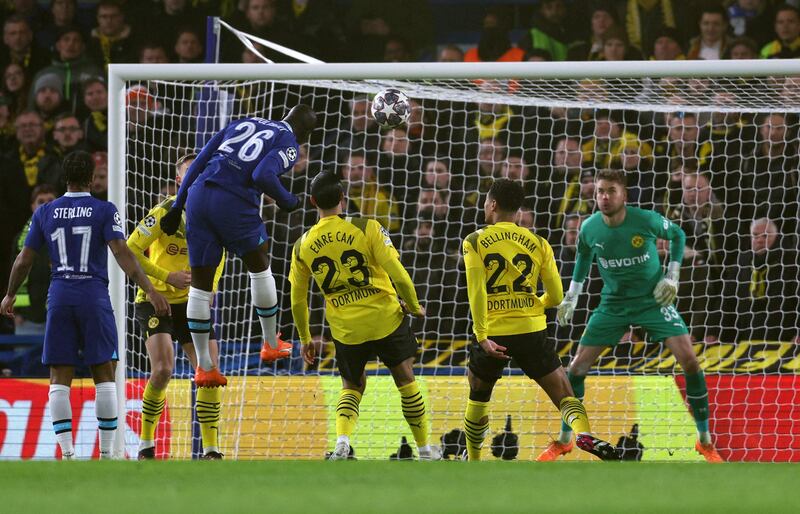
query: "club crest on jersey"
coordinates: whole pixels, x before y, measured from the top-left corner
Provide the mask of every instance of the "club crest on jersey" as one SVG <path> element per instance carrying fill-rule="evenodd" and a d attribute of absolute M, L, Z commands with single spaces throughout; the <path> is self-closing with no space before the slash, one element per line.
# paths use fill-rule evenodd
<path fill-rule="evenodd" d="M 148 326 L 150 329 L 154 329 L 158 326 L 160 322 L 158 318 L 154 316 L 149 318 L 148 322 Z"/>
<path fill-rule="evenodd" d="M 636 235 L 632 237 L 631 242 L 632 247 L 637 248 L 638 248 L 642 247 L 644 243 L 644 239 L 641 235 Z"/>

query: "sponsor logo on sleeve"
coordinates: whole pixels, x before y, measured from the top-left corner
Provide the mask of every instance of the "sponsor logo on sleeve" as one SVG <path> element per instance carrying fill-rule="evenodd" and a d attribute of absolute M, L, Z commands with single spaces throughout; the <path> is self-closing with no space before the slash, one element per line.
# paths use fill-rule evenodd
<path fill-rule="evenodd" d="M 115 212 L 113 218 L 113 224 L 114 222 L 112 229 L 123 234 L 125 233 L 122 224 L 121 216 L 120 216 L 119 212 Z"/>
<path fill-rule="evenodd" d="M 380 229 L 382 236 L 383 234 L 384 240 L 384 244 L 387 246 L 393 246 L 389 233 L 382 225 Z"/>
<path fill-rule="evenodd" d="M 294 162 L 297 158 L 297 150 L 293 147 L 289 147 L 286 153 L 288 160 Z"/>

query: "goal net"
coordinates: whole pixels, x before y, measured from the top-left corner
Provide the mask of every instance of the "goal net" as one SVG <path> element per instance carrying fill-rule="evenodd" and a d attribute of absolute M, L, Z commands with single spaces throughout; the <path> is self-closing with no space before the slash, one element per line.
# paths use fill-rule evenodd
<path fill-rule="evenodd" d="M 581 70 L 546 63 L 511 65 L 238 65 L 173 67 L 112 66 L 113 130 L 111 145 L 122 173 L 112 179 L 112 194 L 126 215 L 128 233 L 174 186 L 174 161 L 184 150 L 198 150 L 211 135 L 232 120 L 246 116 L 280 119 L 296 103 L 308 103 L 321 120 L 293 171 L 284 177 L 285 186 L 305 199 L 304 208 L 287 215 L 265 197 L 262 211 L 271 239 L 271 261 L 281 304 L 279 325 L 285 336 L 295 340 L 289 302 L 288 272 L 292 243 L 317 220 L 306 194 L 311 178 L 322 169 L 339 170 L 347 185 L 347 213 L 377 218 L 389 231 L 427 309 L 427 318 L 413 322 L 420 346 L 415 368 L 432 414 L 432 440 L 455 452 L 467 397 L 466 367 L 471 328 L 460 244 L 465 236 L 483 225 L 482 205 L 493 178 L 506 177 L 523 182 L 527 200 L 517 222 L 549 240 L 566 286 L 571 276 L 579 224 L 594 211 L 594 173 L 600 169 L 624 169 L 628 184 L 628 204 L 656 210 L 680 225 L 687 235 L 677 310 L 689 326 L 709 386 L 712 430 L 718 450 L 727 460 L 800 461 L 800 356 L 798 338 L 798 157 L 800 97 L 800 68 L 747 61 L 736 70 L 724 63 L 580 63 Z M 296 344 L 292 359 L 266 366 L 259 363 L 260 327 L 251 307 L 248 277 L 240 259 L 229 255 L 212 311 L 223 371 L 230 381 L 224 392 L 220 428 L 222 451 L 230 458 L 321 458 L 335 443 L 335 403 L 341 384 L 319 293 L 312 291 L 311 328 L 323 351 L 317 367 L 305 369 Z M 697 460 L 694 423 L 686 405 L 683 375 L 670 351 L 634 326 L 594 365 L 586 382 L 586 406 L 597 436 L 614 441 L 637 426 L 645 460 Z M 560 424 L 558 412 L 538 386 L 513 368 L 496 385 L 491 404 L 491 431 L 483 452 L 532 460 L 557 435 Z M 367 386 L 353 443 L 357 458 L 382 459 L 397 451 L 403 436 L 413 440 L 401 414 L 399 395 L 385 369 L 376 362 L 369 365 Z M 157 453 L 168 458 L 189 458 L 200 451 L 199 432 L 193 420 L 192 371 L 180 350 L 157 438 Z M 148 369 L 142 334 L 133 317 L 134 288 L 129 284 L 116 295 L 117 312 L 124 314 L 128 420 L 125 438 L 129 456 L 136 452 L 141 397 Z M 596 263 L 570 328 L 549 323 L 549 334 L 565 365 L 574 353 L 590 312 L 598 303 L 601 285 L 596 266 L 624 266 L 623 262 Z M 401 88 L 413 101 L 409 124 L 381 131 L 369 114 L 370 96 L 388 86 Z M 502 436 L 508 418 L 519 447 L 503 448 Z M 588 458 L 575 450 L 566 459 Z"/>

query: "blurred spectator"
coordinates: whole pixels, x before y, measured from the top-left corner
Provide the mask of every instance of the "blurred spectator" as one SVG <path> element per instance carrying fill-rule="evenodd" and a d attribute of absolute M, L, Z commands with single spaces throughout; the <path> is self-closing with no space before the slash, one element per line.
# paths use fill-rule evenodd
<path fill-rule="evenodd" d="M 83 123 L 83 129 L 84 137 L 91 151 L 105 151 L 107 148 L 107 91 L 106 86 L 103 80 L 99 78 L 95 78 L 84 82 L 82 86 L 83 92 L 83 102 L 85 109 L 89 112 Z"/>
<path fill-rule="evenodd" d="M 386 40 L 391 35 L 399 35 L 406 43 L 414 42 L 414 48 L 410 49 L 413 61 L 420 51 L 426 51 L 433 42 L 433 20 L 428 0 L 353 0 L 346 18 L 347 31 L 349 36 L 349 45 L 353 50 L 352 59 L 358 61 L 377 62 L 382 60 L 384 54 Z"/>
<path fill-rule="evenodd" d="M 357 149 L 372 149 L 378 147 L 379 141 L 378 126 L 370 112 L 371 100 L 366 96 L 358 95 L 349 101 L 350 114 L 341 116 L 339 130 L 331 131 L 326 135 L 318 154 L 312 156 L 313 161 L 322 161 L 324 165 L 333 164 L 339 164 L 337 153 L 345 153 L 350 150 Z"/>
<path fill-rule="evenodd" d="M 40 75 L 34 83 L 29 100 L 29 109 L 34 110 L 39 114 L 44 124 L 46 134 L 51 134 L 55 116 L 65 110 L 63 98 L 63 83 L 57 74 L 52 72 Z"/>
<path fill-rule="evenodd" d="M 734 36 L 739 37 L 746 36 L 755 40 L 761 45 L 765 44 L 769 41 L 773 26 L 774 16 L 768 0 L 733 0 L 727 8 L 727 12 L 731 28 Z"/>
<path fill-rule="evenodd" d="M 166 48 L 162 43 L 154 41 L 149 41 L 141 44 L 139 51 L 139 63 L 146 64 L 163 64 L 170 63 L 170 59 Z"/>
<path fill-rule="evenodd" d="M 241 62 L 247 64 L 263 64 L 267 62 L 260 56 L 263 56 L 265 52 L 266 48 L 262 45 L 254 43 L 254 48 L 258 53 L 258 54 L 252 50 L 246 47 L 243 48 Z"/>
<path fill-rule="evenodd" d="M 7 156 L 7 164 L 23 170 L 28 188 L 38 185 L 47 184 L 53 187 L 61 194 L 67 190 L 64 180 L 59 158 L 46 143 L 44 123 L 40 115 L 35 111 L 26 111 L 17 116 L 15 121 L 16 137 L 19 142 L 19 149 L 13 149 Z M 24 193 L 27 195 L 27 188 Z"/>
<path fill-rule="evenodd" d="M 682 60 L 686 58 L 684 54 L 679 34 L 674 28 L 665 27 L 661 32 L 655 35 L 652 49 L 651 60 Z"/>
<path fill-rule="evenodd" d="M 25 70 L 21 65 L 14 63 L 10 63 L 5 68 L 3 74 L 3 80 L 2 95 L 8 99 L 10 109 L 12 116 L 16 116 L 20 112 L 27 109 L 27 105 L 30 85 L 29 78 L 26 74 Z"/>
<path fill-rule="evenodd" d="M 787 4 L 785 4 L 776 10 L 774 21 L 774 31 L 777 38 L 764 46 L 761 50 L 760 56 L 763 58 L 793 58 L 800 57 L 800 12 L 797 8 Z"/>
<path fill-rule="evenodd" d="M 180 35 L 179 31 L 188 30 L 198 34 L 205 32 L 205 19 L 202 12 L 194 5 L 198 3 L 190 0 L 164 0 L 147 6 L 145 19 L 143 20 L 142 27 L 149 34 L 160 39 L 162 44 L 169 45 L 173 43 L 176 35 Z"/>
<path fill-rule="evenodd" d="M 47 296 L 50 280 L 50 264 L 46 246 L 36 253 L 29 273 L 17 292 L 17 299 L 14 310 L 15 318 L 15 335 L 39 335 L 44 334 L 47 309 L 46 306 Z M 49 185 L 40 185 L 33 189 L 30 200 L 31 214 L 40 206 L 54 200 L 57 196 L 57 191 Z M 15 251 L 12 259 L 22 250 L 31 225 L 31 218 L 27 222 L 15 240 Z"/>
<path fill-rule="evenodd" d="M 45 16 L 45 11 L 36 0 L 12 0 L 5 3 L 9 4 L 14 14 L 23 18 L 28 21 L 32 29 L 38 29 L 43 23 Z"/>
<path fill-rule="evenodd" d="M 92 154 L 95 166 L 91 186 L 91 195 L 104 201 L 108 199 L 108 162 L 107 153 L 99 151 Z M 169 192 L 168 196 L 178 193 L 175 191 L 173 192 Z M 174 186 L 174 182 L 170 180 L 169 184 Z"/>
<path fill-rule="evenodd" d="M 540 0 L 535 9 L 531 27 L 528 33 L 520 40 L 520 48 L 525 52 L 535 49 L 546 50 L 555 61 L 563 61 L 567 59 L 570 45 L 577 40 L 574 26 L 569 18 L 567 9 L 564 0 Z M 505 59 L 480 59 L 484 61 Z"/>
<path fill-rule="evenodd" d="M 555 240 L 560 239 L 564 220 L 564 210 L 567 203 L 580 194 L 582 156 L 580 139 L 576 137 L 562 137 L 556 141 L 555 148 L 552 155 L 551 172 L 549 177 L 541 177 L 536 198 L 536 203 L 531 206 L 537 214 L 536 222 L 540 228 L 549 227 Z"/>
<path fill-rule="evenodd" d="M 0 96 L 0 154 L 7 152 L 16 145 L 14 119 L 10 107 L 10 100 L 4 96 Z"/>
<path fill-rule="evenodd" d="M 412 57 L 409 45 L 403 38 L 397 35 L 389 35 L 384 46 L 384 51 L 382 60 L 385 62 L 407 62 L 413 60 Z"/>
<path fill-rule="evenodd" d="M 464 53 L 462 49 L 458 46 L 453 44 L 448 44 L 441 49 L 437 57 L 437 62 L 464 62 Z"/>
<path fill-rule="evenodd" d="M 348 203 L 347 213 L 358 213 L 363 216 L 377 220 L 383 227 L 392 232 L 397 232 L 401 227 L 401 220 L 399 206 L 392 197 L 391 193 L 377 183 L 377 177 L 374 165 L 368 161 L 366 154 L 361 151 L 355 150 L 350 153 L 346 163 L 342 166 L 341 175 L 348 188 L 346 195 Z"/>
<path fill-rule="evenodd" d="M 482 101 L 477 104 L 478 111 L 474 116 L 474 128 L 477 134 L 476 138 L 480 140 L 498 138 L 507 139 L 512 135 L 518 137 L 521 133 L 521 120 L 518 114 L 507 104 Z M 497 94 L 503 94 L 508 88 L 506 84 L 496 80 L 485 80 L 479 86 L 482 93 Z"/>
<path fill-rule="evenodd" d="M 608 61 L 616 61 L 641 59 L 641 53 L 635 48 L 630 46 L 628 42 L 625 30 L 615 25 L 605 31 L 602 41 L 602 52 L 597 59 Z"/>
<path fill-rule="evenodd" d="M 343 20 L 338 7 L 333 0 L 304 0 L 291 2 L 290 14 L 293 19 L 293 27 L 300 45 L 298 49 L 322 60 L 328 62 L 337 62 L 346 60 L 346 39 Z"/>
<path fill-rule="evenodd" d="M 487 192 L 494 178 L 499 178 L 507 155 L 507 147 L 503 141 L 498 138 L 482 138 L 479 144 L 478 159 L 478 173 L 480 181 L 480 185 L 479 190 L 483 193 Z"/>
<path fill-rule="evenodd" d="M 603 47 L 604 37 L 607 31 L 613 26 L 618 25 L 617 14 L 611 3 L 597 3 L 589 12 L 591 29 L 590 39 L 587 41 L 581 41 L 570 46 L 568 54 L 569 60 L 578 61 L 582 61 L 586 60 L 591 61 L 601 59 L 603 52 Z"/>
<path fill-rule="evenodd" d="M 722 57 L 732 59 L 755 59 L 759 57 L 759 49 L 757 43 L 749 37 L 740 37 L 734 39 L 731 41 L 726 53 L 727 54 Z"/>
<path fill-rule="evenodd" d="M 37 71 L 47 65 L 49 61 L 47 53 L 33 44 L 33 33 L 29 22 L 24 18 L 18 15 L 12 15 L 6 19 L 3 28 L 3 41 L 4 45 L 0 57 L 0 63 L 4 68 L 12 62 L 21 65 L 29 77 Z"/>
<path fill-rule="evenodd" d="M 436 190 L 457 190 L 462 188 L 451 188 L 451 184 L 452 176 L 449 165 L 449 159 L 445 157 L 439 157 L 428 160 L 423 167 L 422 183 L 422 187 L 429 188 Z"/>
<path fill-rule="evenodd" d="M 720 5 L 707 5 L 700 10 L 701 14 L 699 24 L 701 34 L 691 41 L 687 55 L 687 59 L 694 59 L 715 60 L 720 59 L 725 52 L 728 42 L 728 38 L 726 34 L 728 27 L 728 20 L 726 11 Z"/>
<path fill-rule="evenodd" d="M 509 153 L 506 159 L 502 164 L 500 174 L 501 177 L 516 181 L 521 181 L 525 192 L 526 202 L 535 200 L 536 188 L 536 181 L 530 165 L 519 152 Z"/>
<path fill-rule="evenodd" d="M 693 160 L 697 157 L 699 131 L 697 115 L 691 112 L 676 112 L 667 115 L 665 120 L 667 127 L 666 139 L 659 143 L 656 153 L 656 165 L 658 170 L 668 170 L 672 168 L 672 161 Z"/>
<path fill-rule="evenodd" d="M 745 160 L 742 165 L 742 178 L 736 190 L 740 190 L 741 205 L 739 215 L 740 220 L 747 220 L 763 216 L 769 217 L 773 222 L 777 223 L 781 232 L 788 234 L 796 234 L 800 196 L 798 185 L 798 169 L 800 165 L 796 135 L 789 132 L 790 128 L 785 115 L 778 113 L 771 113 L 761 117 L 758 121 L 759 142 L 753 158 Z"/>
<path fill-rule="evenodd" d="M 89 48 L 89 53 L 96 64 L 106 67 L 111 63 L 119 63 L 134 62 L 135 50 L 135 43 L 132 38 L 131 28 L 126 22 L 125 15 L 119 3 L 113 0 L 101 0 L 98 4 L 96 17 L 98 26 L 92 30 Z"/>
<path fill-rule="evenodd" d="M 584 294 L 580 295 L 571 323 L 564 326 L 558 325 L 556 332 L 557 341 L 570 341 L 577 342 L 585 329 L 589 314 L 599 302 L 599 294 L 602 287 L 602 281 L 598 280 L 595 272 L 589 274 L 584 285 Z M 574 270 L 577 253 L 577 244 L 580 226 L 585 217 L 579 214 L 570 214 L 564 218 L 563 225 L 559 227 L 560 241 L 556 251 L 562 282 L 568 283 L 571 279 Z"/>
<path fill-rule="evenodd" d="M 510 30 L 507 18 L 498 10 L 493 10 L 484 15 L 482 31 L 478 45 L 468 50 L 464 56 L 464 62 L 490 62 L 494 61 L 505 62 L 511 61 L 515 62 L 524 60 L 525 50 L 512 45 L 509 34 Z"/>
<path fill-rule="evenodd" d="M 74 113 L 79 104 L 81 83 L 93 77 L 102 76 L 102 70 L 86 56 L 83 35 L 76 26 L 61 28 L 55 43 L 55 55 L 51 65 L 41 70 L 33 79 L 35 85 L 40 77 L 50 74 L 58 76 L 63 86 L 62 90 L 64 99 Z"/>
<path fill-rule="evenodd" d="M 30 189 L 24 170 L 20 163 L 20 150 L 15 147 L 4 155 L 0 164 L 0 217 L 3 221 L 0 225 L 0 269 L 7 270 L 11 268 L 10 256 L 15 235 L 21 230 L 30 215 L 28 200 Z M 0 273 L 0 289 L 5 289 L 8 277 L 8 273 Z"/>
<path fill-rule="evenodd" d="M 516 219 L 517 224 L 522 227 L 533 231 L 536 227 L 534 210 L 523 208 L 519 210 L 518 215 Z"/>
<path fill-rule="evenodd" d="M 405 205 L 409 205 L 413 202 L 419 187 L 421 179 L 421 163 L 419 157 L 411 153 L 409 140 L 406 127 L 399 126 L 385 131 L 382 136 L 378 164 L 379 183 L 387 185 L 391 184 L 393 197 L 405 199 Z"/>
<path fill-rule="evenodd" d="M 652 48 L 654 35 L 660 33 L 665 27 L 674 28 L 679 28 L 675 21 L 685 19 L 685 7 L 683 2 L 672 2 L 668 0 L 628 0 L 624 21 L 624 25 L 627 29 L 629 45 L 642 50 Z"/>
<path fill-rule="evenodd" d="M 76 151 L 87 151 L 88 148 L 84 141 L 84 134 L 79 121 L 77 117 L 70 113 L 63 113 L 56 117 L 54 122 L 53 137 L 55 143 L 54 150 L 57 155 L 62 158 L 71 152 Z"/>
<path fill-rule="evenodd" d="M 731 227 L 726 224 L 724 206 L 716 197 L 712 191 L 709 179 L 706 175 L 693 172 L 683 174 L 681 205 L 665 215 L 680 226 L 686 234 L 686 240 L 677 306 L 678 310 L 689 317 L 687 321 L 693 337 L 698 340 L 717 341 L 720 333 L 718 314 L 718 296 L 721 289 L 720 281 L 725 264 L 732 258 L 734 264 L 736 259 L 736 242 L 730 231 Z"/>
<path fill-rule="evenodd" d="M 637 135 L 628 131 L 620 118 L 621 114 L 605 110 L 599 110 L 595 113 L 593 136 L 584 143 L 581 148 L 583 155 L 583 167 L 607 168 L 611 166 L 614 161 L 618 162 L 624 148 L 630 145 L 639 146 L 640 155 L 645 158 L 652 156 L 652 148 L 648 143 L 639 141 Z"/>
<path fill-rule="evenodd" d="M 50 5 L 50 9 L 47 23 L 35 31 L 35 39 L 37 46 L 46 51 L 50 51 L 55 46 L 56 40 L 62 30 L 75 25 L 76 21 L 77 5 L 77 0 L 51 0 Z M 81 27 L 81 34 L 85 36 L 85 30 Z"/>
<path fill-rule="evenodd" d="M 798 331 L 798 298 L 800 270 L 798 266 L 798 243 L 796 237 L 780 231 L 775 223 L 768 218 L 760 218 L 753 221 L 749 228 L 750 241 L 749 250 L 740 253 L 737 266 L 731 266 L 727 269 L 723 299 L 723 340 L 752 341 L 776 341 L 800 343 Z"/>
<path fill-rule="evenodd" d="M 198 33 L 193 30 L 188 28 L 179 31 L 175 40 L 174 51 L 177 63 L 198 63 L 203 62 L 204 57 L 203 50 L 203 44 Z"/>

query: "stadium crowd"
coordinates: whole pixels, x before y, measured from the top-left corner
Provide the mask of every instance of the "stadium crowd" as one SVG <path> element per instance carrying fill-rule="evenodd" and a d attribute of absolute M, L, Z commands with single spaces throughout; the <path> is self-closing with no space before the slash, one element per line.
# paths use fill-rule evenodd
<path fill-rule="evenodd" d="M 656 209 L 680 224 L 688 236 L 678 306 L 698 341 L 771 340 L 800 341 L 798 330 L 798 136 L 799 123 L 796 113 L 662 112 L 527 107 L 485 102 L 415 101 L 408 125 L 381 131 L 369 114 L 370 98 L 357 95 L 324 101 L 326 131 L 306 147 L 290 178 L 294 193 L 306 193 L 309 172 L 335 165 L 347 184 L 348 212 L 375 217 L 392 233 L 429 313 L 419 328 L 424 338 L 467 337 L 469 314 L 460 257 L 460 240 L 483 223 L 479 213 L 493 177 L 521 179 L 529 198 L 519 222 L 548 238 L 555 248 L 565 280 L 570 276 L 580 222 L 593 212 L 594 173 L 601 168 L 626 170 L 630 203 Z M 686 2 L 663 0 L 544 0 L 489 8 L 474 33 L 478 41 L 442 41 L 436 34 L 431 0 L 274 0 L 52 1 L 17 0 L 3 2 L 2 83 L 0 87 L 0 213 L 4 220 L 0 238 L 0 264 L 6 271 L 23 241 L 33 208 L 65 192 L 59 160 L 77 148 L 93 152 L 96 165 L 93 195 L 107 197 L 107 93 L 104 69 L 111 63 L 203 63 L 206 15 L 221 15 L 238 29 L 328 61 L 484 61 L 800 58 L 800 0 L 786 4 L 765 0 Z M 146 180 L 152 166 L 166 167 L 152 174 L 166 178 L 180 151 L 195 146 L 191 122 L 198 103 L 180 102 L 169 87 L 132 86 L 127 92 L 129 168 L 144 178 L 138 189 L 157 188 L 167 182 Z M 273 264 L 281 291 L 286 291 L 290 245 L 314 221 L 311 207 L 288 215 L 268 206 L 264 217 L 274 238 Z M 33 270 L 15 327 L 3 326 L 4 332 L 40 333 L 43 327 L 49 269 L 45 258 Z M 645 98 L 654 91 L 681 106 L 683 87 L 703 87 L 712 103 L 737 105 L 736 88 L 665 80 L 637 84 L 636 97 Z M 224 30 L 220 57 L 225 62 L 264 62 Z M 765 94 L 795 102 L 800 95 L 800 83 L 790 77 L 764 84 Z M 576 340 L 597 294 L 584 295 L 573 326 L 560 330 L 559 340 Z M 583 81 L 574 86 L 587 101 L 613 92 L 614 84 Z M 281 115 L 263 111 L 243 86 L 237 93 L 239 114 Z M 512 85 L 487 81 L 473 85 L 478 91 L 501 94 Z M 264 57 L 277 61 L 291 60 L 256 44 Z M 321 305 L 313 305 L 317 328 L 321 328 Z M 132 223 L 143 213 L 127 210 Z"/>

